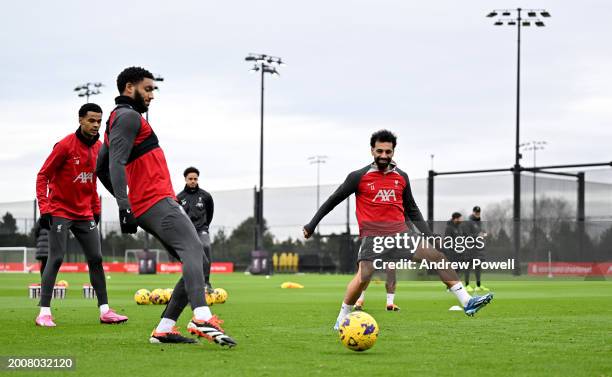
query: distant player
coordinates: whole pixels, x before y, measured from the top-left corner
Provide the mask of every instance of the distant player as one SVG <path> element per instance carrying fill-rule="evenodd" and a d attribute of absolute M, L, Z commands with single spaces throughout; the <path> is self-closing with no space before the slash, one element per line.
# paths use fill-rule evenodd
<path fill-rule="evenodd" d="M 462 214 L 458 212 L 454 212 L 451 216 L 451 219 L 447 221 L 444 236 L 450 239 L 456 240 L 460 237 L 462 237 L 462 227 L 463 219 Z M 463 251 L 460 253 L 454 247 L 443 250 L 449 260 L 454 261 L 462 261 L 465 253 Z M 455 244 L 453 241 L 453 246 Z"/>
<path fill-rule="evenodd" d="M 401 311 L 400 307 L 394 303 L 395 292 L 397 283 L 396 270 L 394 269 L 386 269 L 386 280 L 385 284 L 386 294 L 386 311 Z M 365 290 L 363 290 L 360 295 L 354 306 L 354 310 L 364 310 L 365 298 Z"/>
<path fill-rule="evenodd" d="M 233 346 L 237 343 L 223 331 L 219 317 L 212 314 L 205 300 L 203 264 L 210 263 L 203 253 L 203 246 L 193 225 L 177 201 L 172 185 L 164 153 L 152 128 L 141 114 L 147 111 L 156 89 L 154 76 L 144 68 L 130 67 L 122 71 L 117 78 L 117 85 L 120 95 L 115 100 L 117 106 L 110 115 L 107 125 L 104 144 L 100 150 L 97 170 L 101 181 L 116 198 L 119 209 L 120 224 L 122 233 L 136 233 L 138 225 L 157 238 L 172 256 L 182 262 L 182 274 L 164 311 L 160 322 L 149 338 L 150 343 L 195 343 L 194 339 L 182 336 L 175 324 L 187 303 L 191 304 L 194 315 L 187 326 L 188 332 L 222 345 Z"/>
<path fill-rule="evenodd" d="M 360 294 L 368 285 L 374 271 L 374 261 L 381 258 L 374 248 L 374 242 L 380 236 L 400 236 L 409 231 L 410 221 L 425 235 L 432 235 L 413 197 L 407 174 L 398 168 L 392 159 L 396 144 L 396 136 L 388 130 L 382 130 L 373 134 L 370 140 L 371 152 L 374 162 L 349 174 L 346 179 L 319 209 L 312 219 L 303 229 L 305 238 L 310 238 L 321 219 L 336 206 L 354 193 L 356 197 L 356 212 L 362 241 L 358 256 L 359 269 L 347 287 L 345 296 L 334 329 L 338 328 L 340 320 L 351 311 Z M 491 301 L 492 293 L 479 297 L 472 297 L 467 293 L 455 271 L 451 269 L 437 270 L 441 279 L 456 296 L 463 307 L 466 314 L 471 316 Z M 442 253 L 427 245 L 426 247 L 419 247 L 411 257 L 416 261 L 440 262 L 446 260 Z"/>
<path fill-rule="evenodd" d="M 103 268 L 99 233 L 97 227 L 100 217 L 100 202 L 97 192 L 95 168 L 100 145 L 98 132 L 102 117 L 102 110 L 97 104 L 87 103 L 79 109 L 79 127 L 76 132 L 67 136 L 57 143 L 37 175 L 36 188 L 38 204 L 41 215 L 39 222 L 40 228 L 48 230 L 49 254 L 42 274 L 40 312 L 35 321 L 36 325 L 46 327 L 56 327 L 51 313 L 50 306 L 54 286 L 67 246 L 67 232 L 71 231 L 83 249 L 88 263 L 90 281 L 97 295 L 100 312 L 100 322 L 106 324 L 122 323 L 129 319 L 125 316 L 117 314 L 108 306 L 105 274 Z"/>
<path fill-rule="evenodd" d="M 478 205 L 473 208 L 473 213 L 469 216 L 469 220 L 462 224 L 463 232 L 466 236 L 479 237 L 485 238 L 487 235 L 481 221 L 481 209 Z M 481 284 L 481 268 L 479 264 L 474 270 L 476 279 L 476 287 L 474 288 L 470 286 L 470 272 L 472 268 L 470 267 L 464 270 L 465 276 L 465 285 L 468 292 L 477 291 L 475 292 L 488 291 L 490 289 Z M 484 260 L 485 256 L 481 249 L 473 249 L 465 251 L 465 259 L 471 263 L 476 259 Z"/>
<path fill-rule="evenodd" d="M 195 227 L 203 246 L 205 255 L 208 261 L 212 263 L 211 252 L 211 242 L 209 232 L 209 227 L 214 214 L 214 202 L 212 196 L 206 191 L 199 187 L 199 177 L 200 173 L 198 169 L 194 167 L 188 167 L 183 173 L 185 180 L 185 188 L 177 195 L 179 202 L 189 217 Z M 210 273 L 211 263 L 204 264 L 205 288 L 207 293 L 212 293 L 213 289 L 210 283 Z"/>

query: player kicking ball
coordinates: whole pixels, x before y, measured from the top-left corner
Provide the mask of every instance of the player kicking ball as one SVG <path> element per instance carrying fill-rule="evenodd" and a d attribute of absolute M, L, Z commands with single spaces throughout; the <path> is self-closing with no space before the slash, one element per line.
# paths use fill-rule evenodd
<path fill-rule="evenodd" d="M 432 234 L 424 220 L 412 194 L 407 174 L 398 168 L 392 159 L 396 145 L 397 137 L 389 130 L 380 130 L 372 135 L 370 140 L 371 152 L 375 162 L 349 174 L 346 179 L 318 210 L 312 219 L 303 229 L 304 238 L 310 238 L 320 221 L 336 206 L 354 193 L 356 197 L 356 213 L 362 241 L 358 255 L 358 271 L 347 287 L 344 299 L 334 329 L 338 328 L 340 320 L 351 311 L 360 295 L 367 287 L 375 270 L 373 261 L 380 260 L 383 255 L 375 249 L 375 244 L 377 238 L 401 236 L 409 232 L 410 221 L 426 236 Z M 455 271 L 451 269 L 439 269 L 438 273 L 440 278 L 460 302 L 466 315 L 472 316 L 490 302 L 493 297 L 492 293 L 479 297 L 471 297 L 464 287 Z M 419 247 L 407 256 L 415 261 L 444 262 L 444 255 L 426 243 L 424 247 Z M 397 258 L 397 250 L 390 250 L 386 257 Z"/>
<path fill-rule="evenodd" d="M 100 219 L 100 202 L 97 192 L 95 168 L 100 143 L 98 130 L 101 124 L 102 110 L 97 104 L 89 103 L 82 106 L 79 111 L 79 127 L 76 132 L 67 136 L 56 144 L 37 175 L 36 186 L 37 198 L 41 215 L 39 222 L 40 227 L 48 230 L 49 254 L 42 276 L 41 289 L 40 312 L 35 321 L 36 325 L 44 327 L 56 327 L 50 307 L 54 285 L 67 248 L 68 231 L 72 232 L 84 251 L 88 264 L 90 281 L 96 293 L 100 312 L 99 321 L 104 324 L 115 324 L 128 321 L 128 317 L 115 313 L 108 305 L 105 274 L 103 269 L 100 240 L 97 225 Z"/>
<path fill-rule="evenodd" d="M 141 114 L 147 111 L 156 89 L 154 76 L 144 68 L 130 67 L 122 71 L 117 78 L 117 84 L 120 95 L 115 100 L 117 106 L 108 119 L 104 143 L 100 150 L 97 170 L 101 181 L 117 200 L 122 233 L 136 233 L 138 225 L 157 238 L 172 256 L 182 262 L 182 276 L 174 288 L 172 296 L 163 313 L 159 323 L 150 336 L 150 343 L 197 343 L 194 339 L 182 336 L 175 323 L 185 307 L 190 304 L 194 314 L 187 326 L 187 332 L 207 339 L 221 346 L 235 346 L 236 342 L 226 334 L 221 325 L 223 321 L 211 313 L 206 303 L 203 265 L 210 263 L 204 254 L 202 244 L 193 225 L 178 202 L 173 189 L 164 153 L 152 128 Z"/>

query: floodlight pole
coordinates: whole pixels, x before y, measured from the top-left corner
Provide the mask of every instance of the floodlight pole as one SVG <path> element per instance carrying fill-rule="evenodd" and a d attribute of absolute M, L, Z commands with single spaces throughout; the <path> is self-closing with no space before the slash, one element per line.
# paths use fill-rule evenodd
<path fill-rule="evenodd" d="M 255 63 L 254 67 L 250 70 L 256 72 L 261 70 L 260 119 L 260 150 L 259 173 L 259 189 L 256 193 L 256 206 L 255 217 L 256 225 L 255 250 L 263 250 L 264 221 L 263 210 L 263 177 L 264 143 L 264 75 L 267 73 L 279 75 L 277 69 L 271 64 L 285 65 L 281 58 L 262 54 L 249 54 L 244 60 Z"/>
<path fill-rule="evenodd" d="M 515 162 L 513 172 L 514 183 L 513 194 L 513 225 L 513 243 L 515 266 L 514 275 L 520 275 L 520 261 L 521 213 L 521 170 L 520 161 L 521 155 L 519 150 L 520 136 L 520 74 L 521 20 L 521 8 L 517 8 L 517 73 L 516 96 L 516 125 L 515 148 Z"/>
<path fill-rule="evenodd" d="M 263 172 L 264 150 L 264 80 L 265 70 L 262 66 L 261 73 L 260 118 L 260 150 L 259 173 L 259 193 L 258 197 L 259 201 L 258 208 L 257 231 L 257 241 L 256 250 L 263 250 L 264 221 L 263 210 Z"/>
<path fill-rule="evenodd" d="M 307 158 L 310 160 L 310 164 L 317 164 L 317 175 L 316 204 L 316 208 L 317 212 L 320 207 L 320 168 L 321 164 L 326 162 L 327 156 L 323 155 L 318 155 Z M 319 225 L 317 225 L 316 232 L 318 235 L 319 231 Z"/>
<path fill-rule="evenodd" d="M 513 169 L 513 246 L 515 265 L 514 275 L 520 275 L 520 264 L 519 259 L 520 255 L 521 219 L 521 172 L 523 169 L 520 164 L 521 155 L 519 150 L 520 146 L 520 95 L 521 39 L 521 28 L 523 25 L 523 19 L 520 15 L 524 9 L 520 8 L 515 9 L 495 10 L 489 13 L 488 17 L 496 17 L 500 11 L 503 17 L 511 16 L 511 12 L 516 11 L 516 18 L 510 18 L 508 24 L 513 26 L 512 22 L 516 22 L 517 28 L 517 65 L 516 88 L 516 119 L 515 142 L 515 161 Z M 539 11 L 542 17 L 551 17 L 547 11 L 541 9 L 539 10 L 529 9 L 527 15 L 530 17 L 536 17 L 536 11 Z M 544 23 L 536 19 L 535 26 L 544 26 Z M 503 21 L 499 20 L 494 25 L 504 25 Z M 529 26 L 530 22 L 526 21 L 524 26 Z"/>
<path fill-rule="evenodd" d="M 537 181 L 536 177 L 537 171 L 537 164 L 536 160 L 537 150 L 542 150 L 546 147 L 543 147 L 548 143 L 545 141 L 534 141 L 536 140 L 520 144 L 519 147 L 523 147 L 523 151 L 533 151 L 533 188 L 532 186 L 533 194 L 533 223 L 532 227 L 533 231 L 533 244 L 534 252 L 536 252 L 537 248 L 537 205 L 536 187 Z"/>

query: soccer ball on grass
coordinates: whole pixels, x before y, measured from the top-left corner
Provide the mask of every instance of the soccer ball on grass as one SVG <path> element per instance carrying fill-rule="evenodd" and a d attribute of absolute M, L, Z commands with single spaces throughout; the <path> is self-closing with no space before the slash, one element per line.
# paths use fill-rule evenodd
<path fill-rule="evenodd" d="M 217 288 L 215 289 L 214 290 L 215 304 L 221 304 L 225 303 L 228 297 L 228 294 L 226 290 L 222 288 Z"/>
<path fill-rule="evenodd" d="M 158 288 L 152 291 L 150 295 L 150 299 L 151 303 L 158 305 L 166 304 L 167 302 L 167 298 L 166 291 L 162 289 Z"/>
<path fill-rule="evenodd" d="M 134 301 L 139 305 L 147 305 L 151 303 L 150 300 L 150 295 L 151 293 L 146 289 L 139 289 L 134 295 Z"/>
<path fill-rule="evenodd" d="M 338 332 L 343 345 L 354 351 L 364 351 L 372 347 L 375 343 L 378 336 L 379 330 L 376 320 L 370 315 L 361 311 L 356 311 L 348 314 L 341 320 Z"/>

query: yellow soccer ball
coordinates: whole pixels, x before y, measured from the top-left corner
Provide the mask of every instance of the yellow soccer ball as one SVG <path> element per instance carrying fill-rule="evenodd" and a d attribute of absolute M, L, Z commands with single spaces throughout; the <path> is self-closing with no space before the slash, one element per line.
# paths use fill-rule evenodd
<path fill-rule="evenodd" d="M 171 295 L 171 291 L 170 293 L 167 289 L 162 289 L 162 298 L 164 303 L 168 303 L 170 299 Z"/>
<path fill-rule="evenodd" d="M 228 294 L 226 290 L 222 288 L 216 288 L 215 290 L 214 288 L 215 303 L 217 304 L 221 304 L 225 303 L 228 297 Z"/>
<path fill-rule="evenodd" d="M 134 295 L 134 301 L 139 305 L 147 305 L 151 303 L 150 300 L 150 292 L 146 289 L 139 289 Z"/>
<path fill-rule="evenodd" d="M 342 344 L 353 351 L 364 351 L 374 346 L 378 336 L 379 328 L 374 318 L 370 315 L 361 311 L 356 311 L 348 314 L 341 320 L 339 328 L 339 334 Z"/>
<path fill-rule="evenodd" d="M 167 301 L 169 301 L 172 295 L 173 291 L 173 289 L 171 288 L 167 288 L 164 290 L 167 298 Z"/>
<path fill-rule="evenodd" d="M 68 282 L 65 280 L 61 280 L 59 281 L 54 285 L 59 286 L 61 287 L 62 286 L 66 288 L 70 287 L 69 286 Z"/>
<path fill-rule="evenodd" d="M 205 296 L 206 302 L 208 306 L 212 306 L 215 302 L 216 300 L 216 296 L 213 292 L 212 294 L 205 293 Z"/>
<path fill-rule="evenodd" d="M 167 303 L 165 290 L 158 288 L 152 291 L 150 295 L 150 299 L 151 303 L 158 305 L 161 305 Z"/>

